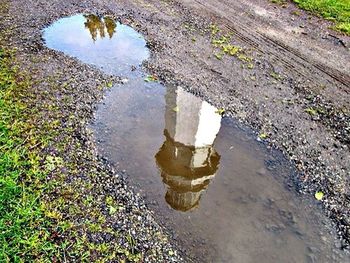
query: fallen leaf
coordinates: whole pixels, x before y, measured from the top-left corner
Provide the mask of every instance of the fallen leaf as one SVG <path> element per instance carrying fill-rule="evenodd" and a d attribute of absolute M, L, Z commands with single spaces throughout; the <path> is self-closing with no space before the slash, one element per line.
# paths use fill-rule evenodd
<path fill-rule="evenodd" d="M 116 213 L 118 209 L 115 207 L 110 205 L 109 208 L 109 214 L 112 215 Z"/>
<path fill-rule="evenodd" d="M 179 107 L 177 106 L 172 109 L 172 110 L 176 112 L 179 112 Z"/>
<path fill-rule="evenodd" d="M 260 135 L 259 133 L 259 138 L 262 139 L 266 139 L 268 136 L 269 135 L 265 133 L 261 133 Z"/>
<path fill-rule="evenodd" d="M 107 85 L 108 88 L 110 88 L 114 85 L 113 84 L 112 82 L 108 82 Z"/>
<path fill-rule="evenodd" d="M 318 200 L 322 200 L 322 199 L 324 195 L 324 193 L 320 191 L 319 191 L 315 193 L 315 198 Z"/>
<path fill-rule="evenodd" d="M 214 112 L 220 115 L 223 115 L 225 112 L 225 110 L 221 108 L 222 109 L 218 109 Z"/>
<path fill-rule="evenodd" d="M 153 75 L 148 75 L 144 80 L 144 81 L 149 82 L 153 82 L 158 80 L 157 76 Z"/>

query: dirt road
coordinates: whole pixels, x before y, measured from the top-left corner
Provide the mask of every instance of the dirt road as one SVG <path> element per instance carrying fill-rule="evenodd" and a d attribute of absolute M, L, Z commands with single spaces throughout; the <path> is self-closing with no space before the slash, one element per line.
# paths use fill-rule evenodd
<path fill-rule="evenodd" d="M 322 191 L 325 195 L 322 201 L 325 212 L 333 220 L 339 234 L 339 248 L 349 247 L 350 233 L 350 189 L 349 185 L 350 157 L 349 151 L 350 135 L 350 38 L 328 29 L 329 23 L 301 11 L 296 12 L 297 8 L 289 2 L 285 9 L 266 0 L 252 1 L 247 0 L 233 1 L 224 0 L 218 1 L 193 0 L 177 1 L 165 0 L 77 1 L 73 0 L 61 1 L 28 1 L 16 0 L 10 2 L 9 20 L 1 25 L 11 27 L 12 33 L 7 42 L 9 46 L 16 46 L 19 50 L 19 56 L 24 66 L 30 64 L 26 57 L 48 55 L 41 36 L 43 28 L 60 17 L 78 13 L 92 13 L 112 15 L 124 23 L 129 24 L 145 35 L 152 52 L 150 60 L 145 63 L 145 67 L 165 82 L 180 84 L 193 93 L 206 99 L 217 107 L 225 109 L 227 115 L 231 115 L 255 130 L 259 140 L 265 141 L 268 146 L 280 149 L 297 167 L 301 174 L 296 178 L 284 178 L 288 182 L 293 182 L 295 186 L 302 194 L 313 196 L 316 191 Z M 52 63 L 49 59 L 41 64 L 43 73 L 65 56 L 61 54 L 54 54 Z M 222 44 L 240 50 L 231 56 L 223 49 Z M 76 76 L 80 72 L 72 71 L 65 77 Z M 81 86 L 89 82 L 85 79 L 81 79 Z M 91 97 L 91 105 L 99 99 Z"/>

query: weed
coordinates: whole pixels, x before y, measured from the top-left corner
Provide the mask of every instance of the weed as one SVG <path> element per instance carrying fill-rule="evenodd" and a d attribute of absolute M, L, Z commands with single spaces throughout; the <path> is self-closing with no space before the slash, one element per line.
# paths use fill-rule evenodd
<path fill-rule="evenodd" d="M 276 80 L 279 81 L 283 79 L 281 75 L 278 73 L 274 71 L 272 71 L 271 73 L 270 71 L 270 76 Z"/>
<path fill-rule="evenodd" d="M 214 47 L 220 50 L 219 52 L 213 54 L 218 60 L 222 60 L 224 56 L 225 55 L 234 56 L 239 60 L 246 64 L 249 69 L 250 69 L 254 68 L 253 59 L 245 54 L 245 51 L 241 47 L 231 44 L 233 34 L 232 33 L 224 34 L 225 35 L 218 34 L 222 31 L 215 25 L 211 25 L 210 28 L 212 33 L 212 38 L 211 42 L 213 46 Z"/>
<path fill-rule="evenodd" d="M 220 30 L 218 26 L 214 24 L 211 24 L 210 26 L 211 34 L 214 35 L 215 35 L 220 32 Z"/>
<path fill-rule="evenodd" d="M 222 53 L 215 53 L 214 55 L 218 60 L 222 60 L 224 54 Z"/>
<path fill-rule="evenodd" d="M 318 115 L 316 114 L 318 113 L 317 109 L 311 108 L 306 108 L 305 111 L 307 113 L 312 116 Z"/>
<path fill-rule="evenodd" d="M 270 136 L 266 133 L 261 133 L 257 136 L 261 139 L 264 140 L 268 138 Z"/>

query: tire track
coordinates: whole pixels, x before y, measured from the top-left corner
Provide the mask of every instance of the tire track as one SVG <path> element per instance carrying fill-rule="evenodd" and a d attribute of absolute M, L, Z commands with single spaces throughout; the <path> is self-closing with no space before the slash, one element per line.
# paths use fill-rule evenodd
<path fill-rule="evenodd" d="M 248 20 L 244 16 L 238 16 L 229 11 L 235 9 L 221 1 L 216 1 L 216 6 L 214 6 L 209 2 L 204 3 L 199 0 L 194 0 L 195 3 L 202 7 L 201 10 L 206 13 L 216 21 L 222 23 L 226 29 L 234 33 L 234 34 L 238 39 L 262 53 L 272 57 L 276 61 L 280 62 L 289 70 L 300 75 L 313 82 L 321 85 L 321 79 L 318 75 L 322 75 L 332 82 L 336 81 L 340 89 L 349 94 L 350 80 L 350 75 L 344 73 L 338 70 L 312 60 L 308 56 L 278 40 L 272 38 L 253 29 L 257 25 L 255 21 L 251 26 L 251 20 L 247 23 L 242 23 L 241 21 L 245 22 Z M 250 24 L 249 28 L 244 24 Z M 225 13 L 221 11 L 225 9 Z M 234 18 L 239 17 L 239 20 Z"/>

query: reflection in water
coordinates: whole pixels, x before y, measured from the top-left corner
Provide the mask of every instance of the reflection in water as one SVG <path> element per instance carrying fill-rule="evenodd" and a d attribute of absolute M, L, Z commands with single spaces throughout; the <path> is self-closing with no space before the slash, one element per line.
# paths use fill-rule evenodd
<path fill-rule="evenodd" d="M 88 15 L 84 15 L 85 19 L 86 17 L 86 21 L 84 24 L 87 29 L 89 29 L 90 34 L 93 40 L 96 41 L 98 36 L 99 35 L 101 39 L 105 37 L 105 32 L 106 30 L 110 38 L 112 38 L 115 31 L 117 25 L 113 19 L 108 17 L 103 18 L 96 15 L 90 14 Z"/>
<path fill-rule="evenodd" d="M 109 38 L 112 38 L 114 33 L 115 33 L 115 30 L 117 25 L 113 19 L 109 17 L 105 17 L 104 19 L 106 27 L 107 32 L 109 36 Z"/>
<path fill-rule="evenodd" d="M 188 211 L 197 207 L 202 193 L 208 187 L 210 180 L 214 177 L 219 165 L 220 155 L 214 150 L 213 145 L 221 124 L 221 116 L 216 113 L 216 108 L 180 88 L 176 90 L 168 87 L 166 95 L 165 128 L 164 133 L 166 139 L 156 156 L 156 162 L 161 171 L 162 180 L 167 186 L 167 190 L 165 198 L 168 204 L 174 209 L 184 211 Z"/>

